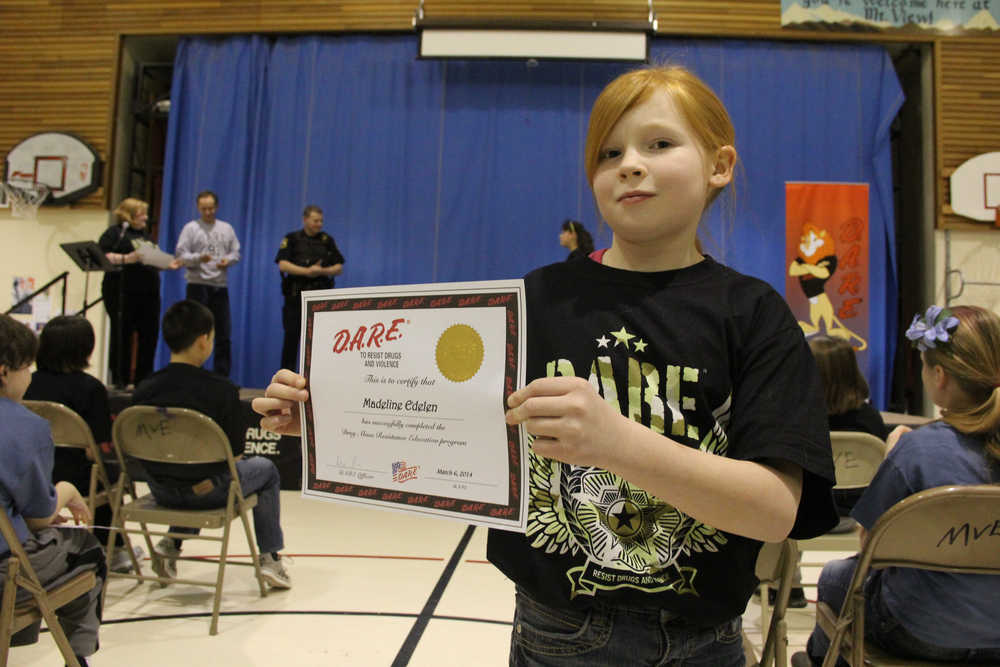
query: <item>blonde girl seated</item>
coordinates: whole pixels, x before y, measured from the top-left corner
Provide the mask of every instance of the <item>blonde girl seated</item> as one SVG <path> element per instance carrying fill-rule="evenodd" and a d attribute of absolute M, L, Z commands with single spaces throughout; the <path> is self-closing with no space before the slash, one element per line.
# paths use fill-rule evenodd
<path fill-rule="evenodd" d="M 871 528 L 883 513 L 899 501 L 922 490 L 938 486 L 992 484 L 1000 482 L 1000 318 L 993 312 L 976 306 L 957 306 L 950 310 L 932 306 L 922 315 L 917 315 L 905 335 L 921 350 L 923 390 L 941 410 L 941 419 L 915 430 L 899 426 L 889 437 L 894 446 L 851 513 L 865 531 Z M 872 572 L 865 583 L 866 604 L 865 623 L 866 638 L 899 657 L 961 663 L 1000 662 L 1000 577 L 986 575 L 945 573 L 911 568 L 889 568 Z M 817 597 L 839 612 L 856 564 L 855 558 L 829 562 L 821 572 Z M 807 644 L 808 659 L 800 653 L 793 657 L 793 665 L 820 664 L 830 642 L 817 626 Z"/>

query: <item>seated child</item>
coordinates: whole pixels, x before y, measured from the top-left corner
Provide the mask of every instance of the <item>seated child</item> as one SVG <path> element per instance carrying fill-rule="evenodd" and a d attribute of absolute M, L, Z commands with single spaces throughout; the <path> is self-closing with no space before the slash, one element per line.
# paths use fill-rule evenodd
<path fill-rule="evenodd" d="M 858 366 L 854 350 L 850 343 L 844 339 L 822 335 L 816 335 L 808 339 L 823 382 L 829 421 L 830 431 L 857 431 L 869 433 L 884 441 L 889 434 L 879 411 L 868 402 L 870 393 L 868 385 Z"/>
<path fill-rule="evenodd" d="M 163 338 L 171 351 L 170 363 L 141 382 L 134 392 L 132 404 L 187 408 L 199 411 L 213 419 L 227 435 L 237 457 L 244 449 L 238 388 L 226 378 L 201 368 L 213 351 L 214 321 L 211 311 L 193 300 L 183 300 L 171 306 L 163 316 L 162 325 Z M 280 517 L 280 477 L 276 465 L 264 456 L 236 460 L 236 466 L 242 491 L 246 495 L 257 493 L 258 497 L 253 516 L 263 578 L 274 588 L 291 588 L 291 582 L 278 552 L 284 548 Z M 178 508 L 216 508 L 226 505 L 231 477 L 225 462 L 210 464 L 172 464 L 143 461 L 150 490 L 160 505 Z M 154 568 L 160 577 L 176 577 L 176 560 L 180 553 L 182 540 L 164 537 L 154 547 L 162 559 L 158 564 L 154 559 Z M 197 528 L 171 527 L 170 532 L 197 534 Z"/>
<path fill-rule="evenodd" d="M 905 335 L 920 349 L 923 366 L 921 376 L 925 391 L 941 409 L 942 419 L 903 434 L 852 511 L 852 516 L 862 525 L 862 545 L 866 533 L 889 508 L 910 495 L 936 486 L 994 484 L 1000 481 L 1000 318 L 994 312 L 974 306 L 956 306 L 949 311 L 932 305 L 923 317 L 918 315 Z M 865 582 L 865 639 L 902 658 L 962 663 L 1000 662 L 1000 627 L 996 622 L 1000 597 L 1000 576 L 950 573 L 910 568 L 889 568 L 872 571 Z M 857 562 L 857 557 L 831 561 L 822 570 L 818 585 L 818 599 L 829 604 L 836 614 L 840 610 Z M 821 663 L 830 642 L 818 625 L 808 640 L 807 653 L 797 653 L 791 661 L 796 667 Z"/>
<path fill-rule="evenodd" d="M 24 395 L 25 399 L 57 402 L 68 407 L 82 417 L 89 427 L 95 440 L 106 455 L 105 466 L 112 482 L 118 478 L 117 463 L 111 455 L 111 416 L 107 389 L 98 379 L 86 372 L 95 344 L 95 334 L 91 324 L 85 317 L 60 315 L 48 321 L 41 332 L 36 361 L 36 370 Z M 88 490 L 90 482 L 91 461 L 82 449 L 56 447 L 52 479 L 68 481 L 79 489 Z M 95 534 L 102 545 L 107 542 L 112 513 L 109 503 L 95 508 Z M 114 561 L 108 568 L 116 572 L 128 572 L 131 568 L 131 560 L 125 550 L 119 548 L 114 555 Z M 136 558 L 142 558 L 143 551 L 136 546 Z M 125 543 L 120 534 L 116 538 L 119 547 Z"/>
<path fill-rule="evenodd" d="M 822 380 L 828 415 L 830 431 L 851 431 L 868 433 L 884 441 L 889 434 L 878 410 L 868 402 L 869 387 L 858 366 L 854 349 L 847 340 L 818 334 L 808 339 Z M 860 496 L 859 490 L 842 491 L 834 488 L 834 500 L 842 520 L 840 525 L 833 532 L 849 532 L 857 525 L 850 518 L 850 512 Z"/>
<path fill-rule="evenodd" d="M 87 666 L 86 657 L 96 652 L 100 619 L 99 603 L 105 574 L 103 549 L 90 531 L 57 527 L 67 519 L 60 514 L 64 508 L 68 509 L 77 524 L 90 522 L 91 518 L 85 502 L 76 488 L 68 482 L 52 483 L 54 447 L 48 422 L 19 404 L 31 378 L 30 368 L 39 343 L 30 329 L 7 315 L 0 315 L 0 424 L 0 448 L 3 464 L 0 468 L 0 503 L 6 511 L 40 581 L 45 585 L 89 569 L 96 570 L 97 582 L 94 588 L 55 611 L 80 665 Z M 12 637 L 11 646 L 37 641 L 39 623 L 26 628 Z M 0 536 L 0 576 L 6 573 L 11 552 L 8 544 Z M 19 599 L 28 597 L 26 591 L 19 591 Z"/>

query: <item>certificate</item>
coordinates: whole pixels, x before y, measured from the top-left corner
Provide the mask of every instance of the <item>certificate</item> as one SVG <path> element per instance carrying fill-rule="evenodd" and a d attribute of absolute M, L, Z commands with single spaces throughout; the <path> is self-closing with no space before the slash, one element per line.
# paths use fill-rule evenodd
<path fill-rule="evenodd" d="M 302 294 L 301 368 L 308 381 L 310 399 L 302 405 L 303 496 L 446 517 L 486 526 L 524 532 L 527 518 L 526 441 L 521 428 L 505 424 L 506 399 L 524 380 L 524 282 L 519 280 L 394 286 L 308 291 Z"/>
<path fill-rule="evenodd" d="M 146 242 L 138 243 L 136 250 L 142 263 L 156 268 L 163 269 L 168 268 L 174 259 L 173 255 L 164 252 L 155 245 Z"/>

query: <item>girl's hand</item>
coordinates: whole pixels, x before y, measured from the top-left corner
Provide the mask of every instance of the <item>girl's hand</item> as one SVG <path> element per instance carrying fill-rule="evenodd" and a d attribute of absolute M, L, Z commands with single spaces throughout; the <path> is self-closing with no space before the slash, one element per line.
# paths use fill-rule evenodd
<path fill-rule="evenodd" d="M 913 430 L 909 427 L 904 425 L 900 425 L 891 431 L 887 438 L 887 454 L 895 446 L 902 435 Z"/>
<path fill-rule="evenodd" d="M 532 446 L 535 452 L 542 456 L 577 465 L 589 465 L 608 468 L 608 443 L 620 443 L 625 437 L 626 420 L 615 408 L 601 397 L 586 380 L 576 377 L 552 377 L 537 379 L 511 395 L 508 400 L 509 409 L 506 414 L 506 422 L 512 425 L 523 424 L 529 433 L 536 437 Z"/>
<path fill-rule="evenodd" d="M 77 490 L 69 500 L 66 506 L 69 510 L 76 525 L 86 524 L 89 525 L 92 521 L 92 517 L 89 509 L 85 501 Z"/>
<path fill-rule="evenodd" d="M 306 378 L 288 369 L 281 369 L 273 376 L 271 384 L 266 388 L 264 398 L 255 398 L 252 402 L 252 409 L 263 416 L 260 422 L 261 427 L 279 434 L 296 436 L 301 435 L 300 413 L 298 404 L 307 400 L 309 395 L 306 389 Z"/>
<path fill-rule="evenodd" d="M 182 261 L 178 258 L 176 258 L 172 261 L 171 261 L 167 268 L 170 270 L 178 270 L 182 265 Z"/>

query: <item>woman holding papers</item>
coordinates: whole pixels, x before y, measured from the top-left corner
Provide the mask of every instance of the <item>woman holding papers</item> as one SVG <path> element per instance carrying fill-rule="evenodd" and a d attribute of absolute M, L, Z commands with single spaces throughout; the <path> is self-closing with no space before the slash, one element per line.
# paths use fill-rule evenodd
<path fill-rule="evenodd" d="M 158 269 L 142 262 L 139 249 L 143 245 L 154 247 L 148 232 L 148 203 L 135 198 L 125 198 L 113 212 L 115 222 L 100 237 L 98 244 L 111 264 L 119 266 L 119 270 L 106 272 L 102 285 L 102 293 L 106 309 L 111 321 L 111 336 L 109 354 L 112 384 L 120 387 L 139 382 L 152 372 L 159 327 L 160 295 Z M 134 378 L 131 373 L 133 332 L 138 335 Z M 174 260 L 164 268 L 178 269 L 179 263 Z"/>

